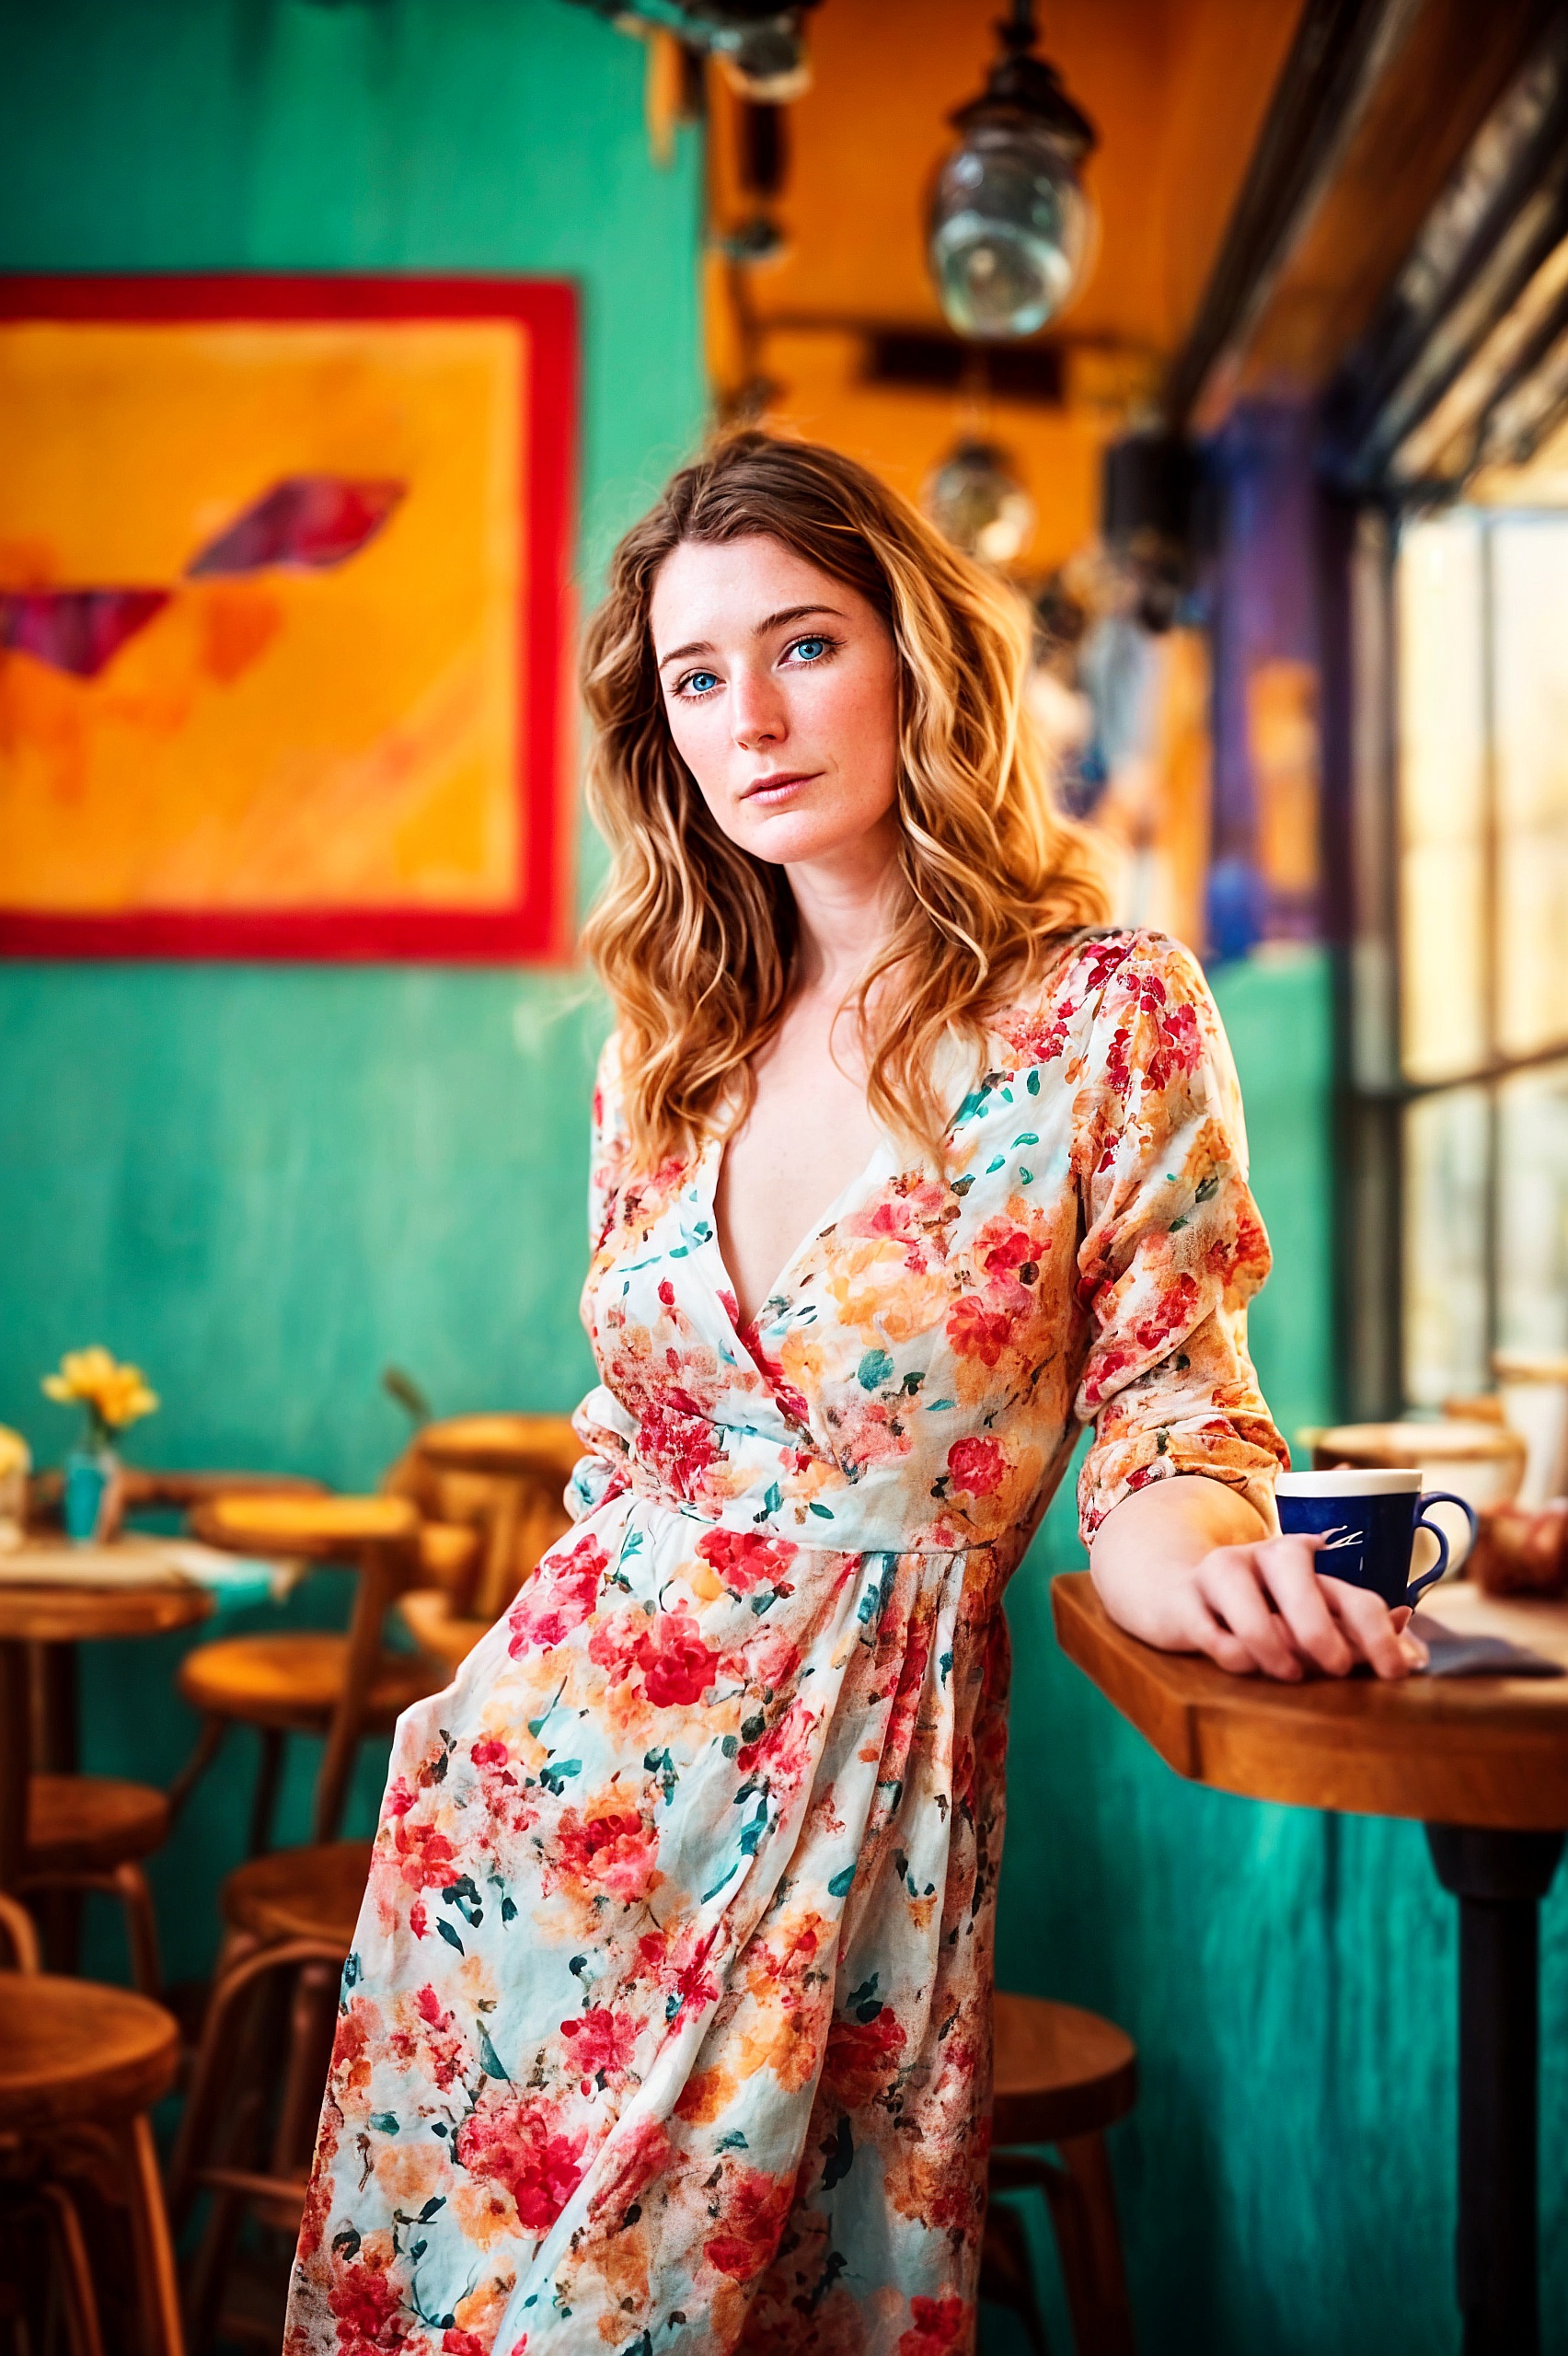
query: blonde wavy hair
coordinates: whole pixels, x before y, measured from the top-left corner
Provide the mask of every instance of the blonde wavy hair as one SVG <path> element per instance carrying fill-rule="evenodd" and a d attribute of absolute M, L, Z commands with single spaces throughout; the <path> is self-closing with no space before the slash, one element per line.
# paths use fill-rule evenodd
<path fill-rule="evenodd" d="M 718 826 L 668 731 L 649 614 L 658 570 L 675 546 L 767 535 L 865 598 L 888 623 L 898 655 L 900 896 L 887 943 L 855 994 L 873 1115 L 939 1161 L 946 1113 L 931 1080 L 935 1052 L 950 1029 L 979 1054 L 987 1013 L 1045 971 L 1065 934 L 1106 921 L 1107 900 L 1089 838 L 1054 808 L 1039 748 L 1021 708 L 1032 623 L 1021 598 L 949 545 L 909 502 L 839 452 L 749 431 L 732 434 L 676 473 L 654 507 L 621 539 L 611 562 L 607 593 L 586 629 L 582 686 L 592 728 L 588 804 L 614 855 L 609 878 L 588 918 L 582 941 L 618 1012 L 620 1062 L 632 1161 L 645 1169 L 740 1125 L 753 1099 L 752 1061 L 778 1031 L 789 1001 L 798 926 L 785 872 L 738 849 Z"/>

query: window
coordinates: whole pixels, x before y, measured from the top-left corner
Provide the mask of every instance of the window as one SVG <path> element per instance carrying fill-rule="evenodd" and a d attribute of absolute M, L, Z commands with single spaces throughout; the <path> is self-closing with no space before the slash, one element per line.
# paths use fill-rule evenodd
<path fill-rule="evenodd" d="M 1427 1407 L 1490 1385 L 1493 1350 L 1568 1351 L 1568 515 L 1470 508 L 1405 524 L 1395 560 L 1393 625 L 1397 709 L 1392 857 L 1399 1138 L 1401 1389 L 1411 1403 Z"/>

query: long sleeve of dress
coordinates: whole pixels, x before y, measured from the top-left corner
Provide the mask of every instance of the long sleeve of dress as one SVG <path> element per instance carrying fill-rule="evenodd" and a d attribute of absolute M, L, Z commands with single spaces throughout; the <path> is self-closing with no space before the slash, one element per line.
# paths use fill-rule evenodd
<path fill-rule="evenodd" d="M 1247 1180 L 1247 1152 L 1239 1091 L 1220 1018 L 1194 959 L 1163 936 L 1140 932 L 1105 945 L 1105 977 L 1081 1057 L 1073 1107 L 1073 1147 L 1084 1228 L 1078 1257 L 1078 1299 L 1090 1321 L 1090 1343 L 1075 1404 L 1078 1419 L 1097 1426 L 1079 1481 L 1080 1524 L 1086 1543 L 1123 1497 L 1159 1477 L 1200 1472 L 1239 1490 L 1274 1527 L 1274 1479 L 1290 1457 L 1263 1401 L 1246 1345 L 1246 1305 L 1270 1271 L 1270 1246 Z"/>

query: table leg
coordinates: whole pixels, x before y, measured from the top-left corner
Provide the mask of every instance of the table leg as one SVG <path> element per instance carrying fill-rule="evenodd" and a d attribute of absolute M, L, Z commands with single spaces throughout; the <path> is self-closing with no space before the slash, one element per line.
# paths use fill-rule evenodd
<path fill-rule="evenodd" d="M 46 1772 L 71 1775 L 80 1771 L 80 1719 L 77 1646 L 69 1642 L 39 1645 L 40 1715 L 39 1767 Z"/>
<path fill-rule="evenodd" d="M 23 1642 L 0 1641 L 0 1890 L 12 1888 L 21 1870 L 26 1834 L 29 1777 L 31 1766 L 30 1681 L 28 1647 Z"/>
<path fill-rule="evenodd" d="M 1464 2356 L 1539 2356 L 1539 1910 L 1564 1850 L 1564 1833 L 1427 1825 L 1428 1842 L 1440 1882 L 1460 1900 L 1458 2296 L 1464 2325 Z"/>

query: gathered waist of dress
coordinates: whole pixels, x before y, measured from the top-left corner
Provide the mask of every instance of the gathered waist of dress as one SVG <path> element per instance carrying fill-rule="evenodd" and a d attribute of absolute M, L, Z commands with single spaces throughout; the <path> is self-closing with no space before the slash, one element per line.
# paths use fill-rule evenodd
<path fill-rule="evenodd" d="M 832 1458 L 751 1427 L 659 1414 L 636 1422 L 615 1395 L 602 1387 L 588 1396 L 572 1420 L 589 1452 L 576 1469 L 569 1499 L 579 1518 L 628 1491 L 641 1503 L 705 1527 L 826 1552 L 956 1554 L 1012 1539 L 1017 1517 L 1000 1518 L 987 1496 L 985 1512 L 972 1518 L 963 1500 L 932 1493 L 931 1474 L 903 1458 L 894 1456 L 849 1473 Z"/>

